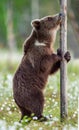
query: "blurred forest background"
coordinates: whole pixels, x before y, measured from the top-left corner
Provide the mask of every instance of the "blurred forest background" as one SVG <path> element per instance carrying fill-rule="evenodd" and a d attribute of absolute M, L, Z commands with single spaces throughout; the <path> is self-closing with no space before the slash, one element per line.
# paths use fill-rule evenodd
<path fill-rule="evenodd" d="M 30 21 L 36 18 L 40 18 L 43 17 L 47 15 L 50 15 L 55 14 L 60 12 L 60 4 L 59 0 L 23 0 L 2 0 L 0 3 L 0 50 L 2 50 L 6 49 L 11 53 L 16 51 L 17 50 L 22 50 L 22 47 L 23 43 L 27 36 L 29 36 L 30 33 L 32 28 L 30 23 L 32 22 Z M 68 48 L 72 53 L 73 57 L 78 58 L 79 56 L 79 0 L 68 0 Z M 58 37 L 56 43 L 56 47 L 60 46 L 59 45 L 59 36 L 56 37 Z"/>

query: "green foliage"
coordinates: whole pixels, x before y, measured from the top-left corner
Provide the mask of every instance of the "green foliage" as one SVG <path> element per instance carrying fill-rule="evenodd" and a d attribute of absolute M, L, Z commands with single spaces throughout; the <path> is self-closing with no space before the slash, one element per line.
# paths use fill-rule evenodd
<path fill-rule="evenodd" d="M 5 19 L 5 15 L 4 12 L 5 14 L 4 9 L 4 3 L 2 1 L 0 4 L 0 42 L 5 43 L 6 43 L 6 30 Z M 1 46 L 1 45 L 0 44 L 0 46 Z"/>
<path fill-rule="evenodd" d="M 30 6 L 30 0 L 21 0 L 23 1 L 16 0 L 18 1 L 14 0 L 13 2 L 14 4 L 13 5 L 15 10 L 18 12 L 23 13 L 21 12 Z"/>

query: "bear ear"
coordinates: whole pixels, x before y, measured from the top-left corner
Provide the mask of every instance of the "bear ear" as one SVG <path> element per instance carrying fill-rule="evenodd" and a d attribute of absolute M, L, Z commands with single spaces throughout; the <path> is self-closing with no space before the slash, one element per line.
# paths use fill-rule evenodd
<path fill-rule="evenodd" d="M 37 29 L 41 28 L 40 27 L 40 20 L 38 19 L 34 20 L 31 22 L 31 25 Z"/>

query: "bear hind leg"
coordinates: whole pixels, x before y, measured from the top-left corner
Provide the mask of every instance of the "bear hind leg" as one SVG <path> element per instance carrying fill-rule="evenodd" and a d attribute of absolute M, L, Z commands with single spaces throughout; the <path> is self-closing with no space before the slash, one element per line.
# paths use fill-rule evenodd
<path fill-rule="evenodd" d="M 31 99 L 32 97 L 31 104 L 31 111 L 34 115 L 35 116 L 36 116 L 39 121 L 45 121 L 47 120 L 46 117 L 43 116 L 42 113 L 43 115 L 44 102 L 44 97 L 42 92 L 41 92 L 38 88 L 36 92 L 35 90 L 33 95 L 32 93 Z M 43 120 L 41 120 L 41 119 L 42 119 Z"/>
<path fill-rule="evenodd" d="M 20 123 L 21 121 L 24 117 L 25 116 L 30 117 L 31 115 L 31 111 L 30 111 L 23 107 L 19 106 L 20 110 L 22 115 L 21 116 Z"/>

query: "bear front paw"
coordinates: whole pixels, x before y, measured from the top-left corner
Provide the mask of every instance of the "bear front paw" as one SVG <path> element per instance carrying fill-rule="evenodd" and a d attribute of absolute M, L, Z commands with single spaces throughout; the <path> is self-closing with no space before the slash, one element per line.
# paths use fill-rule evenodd
<path fill-rule="evenodd" d="M 71 56 L 69 51 L 67 51 L 64 56 L 64 57 L 68 63 L 71 59 Z"/>
<path fill-rule="evenodd" d="M 60 48 L 57 49 L 57 54 L 58 56 L 62 56 L 62 52 Z"/>

